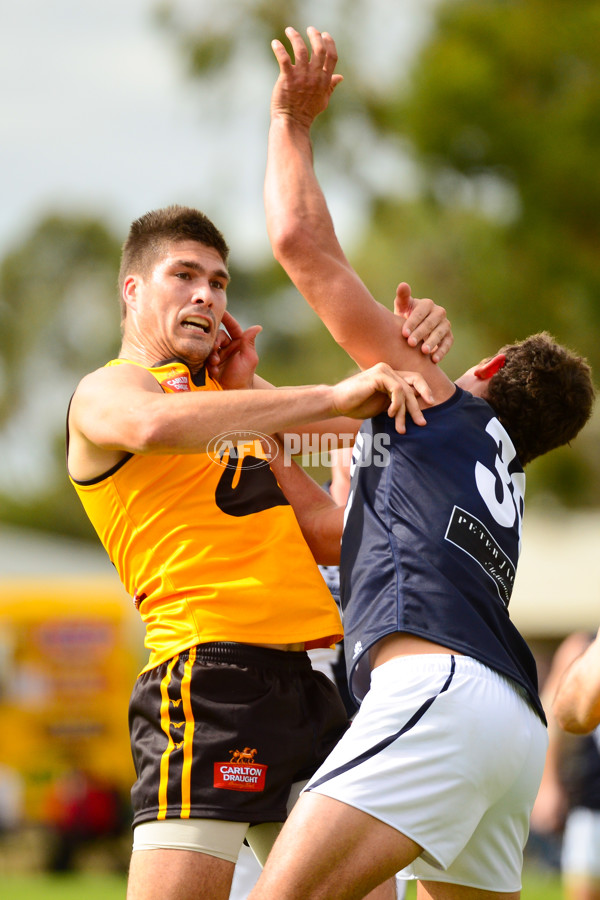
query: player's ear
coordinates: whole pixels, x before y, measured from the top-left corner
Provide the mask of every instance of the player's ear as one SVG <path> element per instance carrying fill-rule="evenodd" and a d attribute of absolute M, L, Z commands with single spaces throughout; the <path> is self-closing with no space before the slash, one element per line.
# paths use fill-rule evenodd
<path fill-rule="evenodd" d="M 125 278 L 123 285 L 122 294 L 125 304 L 129 307 L 135 308 L 137 297 L 137 279 L 135 275 L 130 275 Z"/>
<path fill-rule="evenodd" d="M 506 359 L 506 355 L 503 353 L 498 353 L 492 358 L 481 363 L 474 369 L 473 374 L 478 378 L 482 380 L 488 380 L 500 370 L 505 365 Z"/>

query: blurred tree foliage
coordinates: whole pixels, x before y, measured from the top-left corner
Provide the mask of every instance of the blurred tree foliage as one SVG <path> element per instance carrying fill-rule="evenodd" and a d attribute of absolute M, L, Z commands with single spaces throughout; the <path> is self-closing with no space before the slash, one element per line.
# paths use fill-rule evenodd
<path fill-rule="evenodd" d="M 246 0 L 228 3 L 227 14 L 216 14 L 210 3 L 192 12 L 183 0 L 161 6 L 161 21 L 175 39 L 193 76 L 224 99 L 235 90 L 241 64 L 263 70 L 273 36 L 281 37 L 288 23 L 303 31 L 309 23 L 330 31 L 336 39 L 344 81 L 315 129 L 316 162 L 328 198 L 338 190 L 354 200 L 362 215 L 360 242 L 348 255 L 377 298 L 390 297 L 398 280 L 409 280 L 416 295 L 430 295 L 450 310 L 457 341 L 447 367 L 452 376 L 502 344 L 546 328 L 600 369 L 599 325 L 600 175 L 597 164 L 600 147 L 600 3 L 589 0 L 568 4 L 555 0 L 451 0 L 421 5 L 432 14 L 427 37 L 416 55 L 406 45 L 393 49 L 402 12 L 395 3 L 340 1 L 325 8 L 307 3 Z M 577 505 L 600 503 L 597 418 L 573 445 L 529 466 L 529 494 Z M 276 382 L 288 359 L 306 358 L 311 342 L 304 331 L 282 341 L 280 354 L 264 335 Z M 332 354 L 332 374 L 340 375 L 340 357 Z M 321 332 L 314 326 L 310 332 L 321 348 Z M 272 64 L 269 85 L 277 71 Z"/>
<path fill-rule="evenodd" d="M 3 476 L 12 473 L 10 480 L 0 481 L 0 505 L 3 520 L 60 532 L 90 534 L 90 528 L 65 475 L 65 416 L 69 398 L 81 376 L 116 354 L 119 344 L 119 310 L 115 283 L 121 244 L 103 223 L 92 218 L 48 214 L 0 264 L 0 441 L 4 449 Z"/>

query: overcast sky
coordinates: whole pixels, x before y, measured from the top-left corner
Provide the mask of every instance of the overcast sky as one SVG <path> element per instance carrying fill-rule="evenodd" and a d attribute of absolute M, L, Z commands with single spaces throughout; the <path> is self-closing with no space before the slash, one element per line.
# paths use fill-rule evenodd
<path fill-rule="evenodd" d="M 190 202 L 203 208 L 229 183 L 224 174 L 230 165 L 240 179 L 244 165 L 252 166 L 247 191 L 236 191 L 235 203 L 240 234 L 248 211 L 260 201 L 262 158 L 246 161 L 241 147 L 231 148 L 228 160 L 218 139 L 204 140 L 199 107 L 199 88 L 187 81 L 168 38 L 153 24 L 151 13 L 157 0 L 20 0 L 11 4 L 3 0 L 0 31 L 0 157 L 2 185 L 0 208 L 0 259 L 48 209 L 84 210 L 103 215 L 122 232 L 133 218 L 151 208 L 174 202 Z M 257 113 L 264 130 L 268 95 Z M 219 121 L 209 123 L 213 135 L 218 133 Z M 218 221 L 229 236 L 231 230 Z"/>
<path fill-rule="evenodd" d="M 242 260 L 256 251 L 268 252 L 262 214 L 262 181 L 268 119 L 269 87 L 276 73 L 275 60 L 265 59 L 266 73 L 239 60 L 239 78 L 225 109 L 209 105 L 210 89 L 188 81 L 167 35 L 154 24 L 152 13 L 158 0 L 20 0 L 0 0 L 0 169 L 2 184 L 0 207 L 0 259 L 48 210 L 83 211 L 104 216 L 124 236 L 130 220 L 151 208 L 175 202 L 189 203 L 205 210 L 225 232 L 236 259 Z M 436 0 L 371 0 L 359 35 L 369 57 L 364 76 L 386 77 L 392 65 L 414 52 L 415 38 L 426 27 L 427 11 Z M 178 7 L 207 10 L 214 0 L 178 0 Z M 315 6 L 318 21 L 334 8 L 307 0 L 306 15 Z M 345 208 L 340 218 L 347 223 L 357 211 Z M 225 16 L 231 9 L 214 5 Z"/>

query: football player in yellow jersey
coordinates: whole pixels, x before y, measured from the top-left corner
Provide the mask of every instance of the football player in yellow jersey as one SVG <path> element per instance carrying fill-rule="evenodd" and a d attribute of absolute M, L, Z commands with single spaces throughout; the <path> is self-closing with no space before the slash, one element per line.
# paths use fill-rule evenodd
<path fill-rule="evenodd" d="M 243 331 L 226 310 L 228 248 L 221 234 L 202 213 L 180 206 L 148 213 L 134 222 L 123 250 L 120 278 L 123 340 L 119 358 L 85 377 L 74 392 L 68 416 L 68 467 L 70 479 L 146 625 L 149 661 L 134 686 L 130 709 L 131 742 L 137 777 L 133 790 L 134 841 L 127 900 L 227 900 L 236 858 L 245 836 L 261 860 L 265 859 L 295 789 L 307 780 L 345 730 L 347 716 L 329 680 L 311 669 L 307 648 L 332 645 L 342 636 L 338 613 L 281 488 L 302 481 L 306 504 L 329 505 L 341 528 L 341 513 L 321 488 L 281 456 L 270 465 L 254 448 L 263 435 L 294 431 L 317 421 L 330 433 L 334 416 L 339 430 L 348 432 L 347 416 L 360 420 L 386 409 L 402 431 L 405 413 L 425 424 L 414 393 L 430 397 L 423 378 L 380 365 L 331 386 L 251 390 L 269 386 L 255 377 L 257 325 Z M 398 340 L 427 341 L 439 360 L 452 341 L 444 311 L 429 301 L 417 301 L 406 322 L 398 318 Z M 224 435 L 242 435 L 242 451 L 236 440 L 214 441 Z M 333 546 L 324 563 L 336 562 L 337 546 Z"/>

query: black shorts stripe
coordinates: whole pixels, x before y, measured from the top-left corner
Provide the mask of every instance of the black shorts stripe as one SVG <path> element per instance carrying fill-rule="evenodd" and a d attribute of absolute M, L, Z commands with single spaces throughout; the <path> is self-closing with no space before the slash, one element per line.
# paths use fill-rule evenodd
<path fill-rule="evenodd" d="M 412 729 L 428 710 L 439 695 L 447 691 L 452 681 L 456 666 L 454 654 L 450 656 L 451 662 L 450 672 L 442 688 L 434 695 L 426 700 L 399 731 L 387 737 L 347 763 L 329 772 L 310 784 L 310 790 L 359 765 L 363 762 L 375 756 L 403 735 Z"/>

